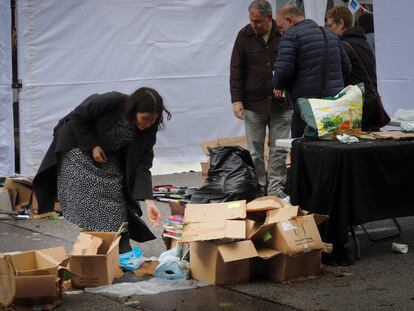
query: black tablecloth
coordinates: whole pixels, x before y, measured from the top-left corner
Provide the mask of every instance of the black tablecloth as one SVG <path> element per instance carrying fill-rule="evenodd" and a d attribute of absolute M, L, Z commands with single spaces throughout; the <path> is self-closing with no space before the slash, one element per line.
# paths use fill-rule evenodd
<path fill-rule="evenodd" d="M 396 141 L 362 140 L 358 143 L 350 144 L 345 144 L 338 141 L 307 141 L 303 139 L 293 141 L 291 153 L 291 199 L 293 204 L 298 205 L 311 212 L 328 214 L 330 218 L 322 233 L 324 240 L 338 246 L 346 244 L 348 235 L 349 225 L 362 224 L 371 221 L 390 218 L 414 215 L 414 141 Z"/>

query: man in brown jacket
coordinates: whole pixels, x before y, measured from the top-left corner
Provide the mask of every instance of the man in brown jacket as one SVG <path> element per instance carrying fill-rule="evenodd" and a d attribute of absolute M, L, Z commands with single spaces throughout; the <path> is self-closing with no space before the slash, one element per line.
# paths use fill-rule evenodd
<path fill-rule="evenodd" d="M 255 165 L 258 178 L 263 194 L 276 195 L 282 198 L 287 197 L 284 191 L 284 184 L 286 180 L 286 168 L 285 164 L 286 150 L 275 146 L 275 139 L 288 138 L 291 124 L 291 110 L 283 97 L 274 97 L 272 83 L 273 67 L 277 54 L 279 40 L 281 36 L 280 32 L 272 17 L 272 8 L 267 0 L 254 0 L 248 8 L 250 23 L 240 30 L 234 45 L 231 59 L 230 74 L 230 89 L 234 115 L 238 118 L 244 120 L 246 135 L 247 145 Z M 268 175 L 267 177 L 264 164 L 264 145 L 267 128 L 269 133 L 268 147 L 269 151 Z"/>

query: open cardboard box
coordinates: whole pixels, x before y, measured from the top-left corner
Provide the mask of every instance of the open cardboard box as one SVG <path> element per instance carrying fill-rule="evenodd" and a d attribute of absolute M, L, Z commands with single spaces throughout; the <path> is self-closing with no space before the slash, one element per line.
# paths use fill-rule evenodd
<path fill-rule="evenodd" d="M 5 187 L 0 187 L 0 210 L 11 212 L 12 210 L 12 206 L 9 193 L 9 189 Z"/>
<path fill-rule="evenodd" d="M 279 222 L 269 230 L 270 235 L 265 243 L 269 248 L 271 248 L 279 250 L 288 255 L 293 255 L 308 252 L 312 250 L 320 250 L 324 249 L 324 245 L 317 227 L 314 214 L 309 214 L 307 215 L 294 217 L 287 221 Z M 317 219 L 321 220 L 321 215 L 316 215 Z"/>
<path fill-rule="evenodd" d="M 185 223 L 183 230 L 182 241 L 187 242 L 202 241 L 220 239 L 246 239 L 246 224 L 244 219 L 246 218 L 246 202 L 245 200 L 223 203 L 193 204 L 187 204 L 184 215 Z"/>
<path fill-rule="evenodd" d="M 67 255 L 63 247 L 57 247 L 48 249 L 9 254 L 0 254 L 0 306 L 7 308 L 14 308 L 21 305 L 28 306 L 37 306 L 42 309 L 52 309 L 62 302 L 62 291 L 63 273 L 66 265 Z"/>
<path fill-rule="evenodd" d="M 48 217 L 50 213 L 38 214 L 38 203 L 36 198 L 32 190 L 32 185 L 34 177 L 30 176 L 18 176 L 14 177 L 7 177 L 3 186 L 8 189 L 11 202 L 13 210 L 19 211 L 23 208 L 30 207 L 30 213 L 32 218 L 44 218 Z M 54 211 L 60 211 L 60 207 L 59 203 L 54 203 Z"/>
<path fill-rule="evenodd" d="M 76 275 L 72 279 L 72 286 L 76 288 L 92 287 L 112 284 L 114 278 L 122 274 L 119 268 L 119 246 L 120 236 L 115 232 L 81 232 L 76 240 L 71 254 L 69 258 L 69 270 Z"/>
<path fill-rule="evenodd" d="M 190 243 L 190 256 L 191 274 L 192 278 L 215 285 L 233 284 L 237 283 L 248 282 L 250 278 L 250 263 L 249 259 L 257 256 L 256 250 L 252 242 L 248 240 L 228 243 L 221 243 L 208 241 L 200 242 L 194 242 Z"/>

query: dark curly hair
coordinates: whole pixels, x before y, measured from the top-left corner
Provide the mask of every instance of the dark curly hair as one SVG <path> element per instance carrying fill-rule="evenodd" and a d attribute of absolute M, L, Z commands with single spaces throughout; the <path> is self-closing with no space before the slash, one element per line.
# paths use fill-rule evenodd
<path fill-rule="evenodd" d="M 136 113 L 141 112 L 156 113 L 158 114 L 158 118 L 153 126 L 157 126 L 159 129 L 164 127 L 164 113 L 166 114 L 167 120 L 171 120 L 171 114 L 165 107 L 162 98 L 157 91 L 151 88 L 145 87 L 141 87 L 128 96 L 125 103 L 125 114 L 127 118 L 131 123 L 135 124 Z"/>

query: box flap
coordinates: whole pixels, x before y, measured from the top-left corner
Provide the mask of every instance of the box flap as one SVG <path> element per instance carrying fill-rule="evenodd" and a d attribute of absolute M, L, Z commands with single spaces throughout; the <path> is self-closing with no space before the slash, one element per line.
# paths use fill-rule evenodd
<path fill-rule="evenodd" d="M 260 257 L 264 259 L 268 259 L 276 256 L 280 254 L 282 254 L 284 253 L 278 250 L 273 249 L 269 248 L 259 247 L 257 249 L 256 247 L 257 254 L 258 252 L 258 257 Z"/>
<path fill-rule="evenodd" d="M 283 208 L 276 209 L 267 211 L 267 216 L 265 221 L 264 224 L 272 224 L 286 221 L 292 218 L 293 217 L 297 216 L 298 210 L 298 206 L 290 206 L 290 205 Z"/>
<path fill-rule="evenodd" d="M 253 241 L 257 241 L 257 240 L 261 239 L 265 242 L 266 242 L 273 237 L 272 236 L 269 230 L 276 224 L 266 224 L 268 225 L 263 225 L 259 227 L 255 232 L 251 231 L 248 236 L 249 239 Z"/>
<path fill-rule="evenodd" d="M 275 196 L 265 196 L 256 199 L 247 203 L 246 207 L 246 211 L 248 212 L 252 212 L 264 210 L 270 210 L 278 208 L 281 208 L 285 206 L 289 206 L 290 205 L 286 202 Z"/>
<path fill-rule="evenodd" d="M 242 219 L 246 218 L 246 203 L 245 199 L 240 201 L 236 201 L 223 203 L 193 204 L 187 204 L 185 210 L 184 218 L 186 223 L 203 222 L 207 222 L 223 220 L 230 219 Z"/>
<path fill-rule="evenodd" d="M 250 240 L 246 240 L 242 241 L 234 242 L 229 243 L 221 244 L 217 246 L 219 252 L 224 262 L 228 262 L 240 260 L 250 258 L 257 257 L 257 252 L 253 244 Z"/>
<path fill-rule="evenodd" d="M 246 239 L 246 224 L 244 220 L 221 220 L 221 221 L 186 224 L 183 229 L 182 240 L 184 242 L 202 241 L 209 240 L 229 238 L 234 239 Z"/>
<path fill-rule="evenodd" d="M 103 241 L 103 239 L 94 235 L 86 233 L 87 232 L 80 232 L 74 244 L 73 249 L 71 253 L 71 255 L 96 255 L 98 252 L 98 248 L 102 245 Z"/>
<path fill-rule="evenodd" d="M 0 253 L 0 305 L 7 307 L 12 303 L 15 292 L 15 284 L 14 273 L 13 268 L 8 256 L 4 256 Z"/>
<path fill-rule="evenodd" d="M 36 252 L 38 252 L 47 257 L 48 257 L 49 260 L 57 265 L 57 266 L 62 264 L 68 257 L 68 256 L 64 248 L 65 247 L 59 246 L 61 247 L 57 247 L 39 250 Z"/>
<path fill-rule="evenodd" d="M 322 245 L 323 245 L 322 252 L 331 254 L 333 249 L 333 244 L 329 243 L 327 243 L 323 242 Z"/>
<path fill-rule="evenodd" d="M 120 235 L 116 237 L 112 242 L 107 252 L 108 253 L 110 253 L 114 248 L 119 247 L 119 244 L 121 237 Z"/>

